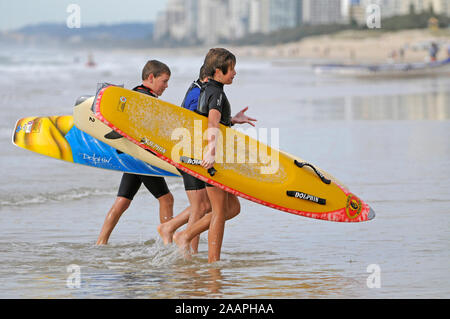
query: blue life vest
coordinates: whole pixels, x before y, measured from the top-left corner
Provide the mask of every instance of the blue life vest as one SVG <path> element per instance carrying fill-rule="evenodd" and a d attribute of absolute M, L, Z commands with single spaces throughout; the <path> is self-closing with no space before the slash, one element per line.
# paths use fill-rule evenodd
<path fill-rule="evenodd" d="M 202 82 L 199 80 L 193 82 L 189 88 L 181 105 L 184 108 L 188 109 L 194 112 L 197 108 L 199 97 L 201 90 L 202 86 Z"/>

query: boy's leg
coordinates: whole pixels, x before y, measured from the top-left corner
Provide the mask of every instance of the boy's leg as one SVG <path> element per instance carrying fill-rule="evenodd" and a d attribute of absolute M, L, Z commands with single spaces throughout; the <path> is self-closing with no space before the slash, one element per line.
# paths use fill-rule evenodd
<path fill-rule="evenodd" d="M 188 223 L 187 228 L 190 228 L 193 224 L 199 220 L 207 213 L 211 211 L 211 205 L 205 188 L 202 189 L 186 191 L 191 207 L 191 212 Z M 195 255 L 198 251 L 198 247 L 200 235 L 199 233 L 198 235 L 191 239 L 191 247 Z"/>
<path fill-rule="evenodd" d="M 172 243 L 173 237 L 174 234 L 177 229 L 188 222 L 190 214 L 190 206 L 186 208 L 182 211 L 182 212 L 172 219 L 167 222 L 159 224 L 157 228 L 157 229 L 165 245 Z"/>
<path fill-rule="evenodd" d="M 141 182 L 139 176 L 132 174 L 124 173 L 122 176 L 117 196 L 115 201 L 113 205 L 109 211 L 106 217 L 101 231 L 97 241 L 97 245 L 107 244 L 111 233 L 119 220 L 121 216 L 129 206 L 135 195 L 141 186 Z"/>
<path fill-rule="evenodd" d="M 174 242 L 185 255 L 187 257 L 190 252 L 190 246 L 193 239 L 198 236 L 204 231 L 208 230 L 210 224 L 211 218 L 211 213 L 205 215 L 200 219 L 190 226 L 183 231 L 176 232 L 173 237 Z"/>
<path fill-rule="evenodd" d="M 220 260 L 220 256 L 224 232 L 225 222 L 225 218 L 228 206 L 228 193 L 221 189 L 216 187 L 208 187 L 207 190 L 210 200 L 212 208 L 212 213 L 211 220 L 209 228 L 208 237 L 208 262 L 211 263 Z"/>
<path fill-rule="evenodd" d="M 116 225 L 119 220 L 121 216 L 129 206 L 132 200 L 124 197 L 118 196 L 115 201 L 113 205 L 107 214 L 99 236 L 96 245 L 105 245 L 108 241 L 112 231 Z"/>
<path fill-rule="evenodd" d="M 240 212 L 241 208 L 240 203 L 238 197 L 230 193 L 228 193 L 228 208 L 226 214 L 226 220 L 232 219 L 233 218 L 237 216 Z"/>
<path fill-rule="evenodd" d="M 169 189 L 165 180 L 163 177 L 149 176 L 141 176 L 140 179 L 145 186 L 152 195 L 158 200 L 159 204 L 159 209 L 160 223 L 164 223 L 170 221 L 173 217 L 173 209 L 174 199 L 172 194 Z"/>
<path fill-rule="evenodd" d="M 206 183 L 180 170 L 179 171 L 182 177 L 185 189 L 190 205 L 190 214 L 187 229 L 189 229 L 200 219 L 208 212 L 212 209 L 206 192 Z M 189 242 L 193 241 L 191 244 L 192 248 L 195 253 L 198 251 L 199 236 L 193 236 Z M 189 251 L 189 245 L 186 247 L 182 247 L 187 251 Z"/>
<path fill-rule="evenodd" d="M 191 226 L 186 229 L 186 230 L 175 233 L 173 237 L 174 241 L 182 250 L 187 252 L 189 249 L 189 244 L 191 243 L 192 239 L 208 229 L 210 225 L 212 214 L 210 213 L 205 215 L 199 220 Z M 228 193 L 228 208 L 226 212 L 226 220 L 232 219 L 237 216 L 240 212 L 240 204 L 238 198 L 234 195 Z"/>
<path fill-rule="evenodd" d="M 157 198 L 159 202 L 159 207 L 160 223 L 164 223 L 170 221 L 173 217 L 173 208 L 174 200 L 173 196 L 170 192 L 166 194 Z"/>

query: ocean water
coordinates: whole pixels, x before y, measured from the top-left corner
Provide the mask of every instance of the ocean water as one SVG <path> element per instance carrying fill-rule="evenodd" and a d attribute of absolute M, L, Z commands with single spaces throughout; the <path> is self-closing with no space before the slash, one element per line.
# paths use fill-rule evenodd
<path fill-rule="evenodd" d="M 248 114 L 258 118 L 258 128 L 278 128 L 280 148 L 318 165 L 343 182 L 375 210 L 376 218 L 369 222 L 353 224 L 335 223 L 304 218 L 275 210 L 241 199 L 241 214 L 227 223 L 220 262 L 207 264 L 207 233 L 202 234 L 198 255 L 186 261 L 173 245 L 163 246 L 156 230 L 159 221 L 157 201 L 142 187 L 112 234 L 108 245 L 99 247 L 95 243 L 106 214 L 115 198 L 121 174 L 67 163 L 28 152 L 12 145 L 11 138 L 15 122 L 23 116 L 70 115 L 77 96 L 94 93 L 98 82 L 122 84 L 130 88 L 140 83 L 141 68 L 148 59 L 160 59 L 171 67 L 172 77 L 162 99 L 179 105 L 190 82 L 196 79 L 203 57 L 161 51 L 135 52 L 67 51 L 2 48 L 0 55 L 0 159 L 2 182 L 0 186 L 0 298 L 348 298 L 450 298 L 450 177 L 450 76 L 366 80 L 315 75 L 307 61 L 237 57 L 237 75 L 233 84 L 225 89 L 234 113 L 249 105 Z M 180 178 L 167 178 L 168 184 L 175 197 L 175 215 L 189 205 Z M 85 67 L 86 57 L 91 52 L 98 66 L 92 68 Z"/>

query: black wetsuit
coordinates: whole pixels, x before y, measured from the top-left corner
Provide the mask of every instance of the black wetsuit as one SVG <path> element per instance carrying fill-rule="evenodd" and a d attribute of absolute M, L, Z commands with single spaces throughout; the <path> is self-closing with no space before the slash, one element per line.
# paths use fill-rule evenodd
<path fill-rule="evenodd" d="M 150 191 L 155 198 L 158 198 L 169 193 L 170 192 L 166 183 L 165 179 L 162 177 L 142 175 L 132 174 L 128 173 L 124 173 L 122 177 L 117 196 L 124 197 L 132 201 L 138 191 L 142 183 L 144 184 L 146 188 Z M 155 97 L 157 97 L 150 89 L 142 85 L 141 85 L 134 88 L 133 90 L 142 93 Z"/>
<path fill-rule="evenodd" d="M 231 126 L 231 110 L 229 102 L 223 90 L 223 84 L 211 79 L 209 81 L 201 86 L 200 95 L 198 99 L 199 103 L 198 103 L 196 112 L 207 117 L 210 109 L 217 109 L 221 114 L 221 120 L 219 122 L 227 126 Z M 191 190 L 199 190 L 205 188 L 205 186 L 211 187 L 213 186 L 184 172 L 179 170 L 183 178 L 184 186 L 186 191 Z M 187 96 L 194 86 L 192 84 L 186 95 Z"/>
<path fill-rule="evenodd" d="M 203 85 L 200 93 L 199 100 L 196 112 L 204 116 L 208 117 L 210 109 L 217 109 L 221 114 L 221 118 L 220 123 L 226 126 L 232 126 L 231 119 L 231 109 L 230 104 L 223 90 L 223 84 L 212 79 L 209 79 L 208 82 Z M 205 187 L 213 187 L 213 186 L 200 180 L 186 174 L 182 174 L 185 185 L 185 189 L 188 190 L 187 187 L 191 187 L 191 189 L 200 189 Z"/>
<path fill-rule="evenodd" d="M 226 126 L 232 126 L 231 119 L 231 109 L 230 104 L 223 90 L 223 84 L 214 80 L 210 79 L 206 84 L 204 88 L 200 94 L 197 110 L 198 113 L 207 117 L 211 109 L 215 109 L 219 111 L 221 115 L 220 123 Z"/>

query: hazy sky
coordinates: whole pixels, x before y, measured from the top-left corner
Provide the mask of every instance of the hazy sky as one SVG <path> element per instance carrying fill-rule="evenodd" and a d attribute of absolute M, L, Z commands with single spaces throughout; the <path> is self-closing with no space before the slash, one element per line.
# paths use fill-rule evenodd
<path fill-rule="evenodd" d="M 19 28 L 26 25 L 47 22 L 54 22 L 65 23 L 70 14 L 67 9 L 70 4 L 77 4 L 80 8 L 81 27 L 84 25 L 93 25 L 103 23 L 138 22 L 150 22 L 155 20 L 157 13 L 165 9 L 167 0 L 15 0 L 0 0 L 0 30 L 10 30 Z"/>

